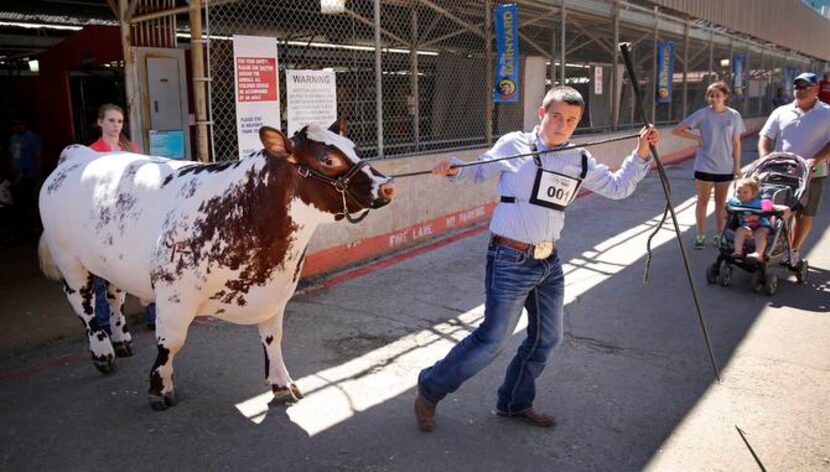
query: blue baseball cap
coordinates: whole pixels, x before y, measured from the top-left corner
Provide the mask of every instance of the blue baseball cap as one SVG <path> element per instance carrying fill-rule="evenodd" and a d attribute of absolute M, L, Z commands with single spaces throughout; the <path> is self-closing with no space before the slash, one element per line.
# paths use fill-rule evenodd
<path fill-rule="evenodd" d="M 806 72 L 799 75 L 793 80 L 793 84 L 795 84 L 801 80 L 808 82 L 810 85 L 814 85 L 818 84 L 819 80 L 817 75 L 810 72 Z"/>

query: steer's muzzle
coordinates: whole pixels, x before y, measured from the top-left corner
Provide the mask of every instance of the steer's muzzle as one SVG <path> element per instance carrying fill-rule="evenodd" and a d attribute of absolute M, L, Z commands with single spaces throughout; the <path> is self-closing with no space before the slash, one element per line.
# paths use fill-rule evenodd
<path fill-rule="evenodd" d="M 385 183 L 381 184 L 378 190 L 378 198 L 373 201 L 370 207 L 374 209 L 380 208 L 390 203 L 394 197 L 395 193 L 395 189 L 390 178 Z"/>

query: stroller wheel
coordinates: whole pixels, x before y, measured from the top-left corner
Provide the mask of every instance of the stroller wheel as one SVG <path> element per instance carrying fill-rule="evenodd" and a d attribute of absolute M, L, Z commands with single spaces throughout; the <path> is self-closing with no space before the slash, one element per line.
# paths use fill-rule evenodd
<path fill-rule="evenodd" d="M 719 273 L 718 264 L 717 262 L 709 266 L 706 272 L 706 279 L 709 284 L 715 284 L 717 281 Z"/>
<path fill-rule="evenodd" d="M 777 275 L 773 273 L 768 273 L 765 278 L 765 287 L 764 285 L 765 290 L 768 295 L 774 295 L 777 291 L 779 287 L 779 279 Z"/>
<path fill-rule="evenodd" d="M 729 286 L 731 282 L 732 278 L 732 268 L 725 260 L 720 263 L 719 273 L 717 277 L 717 282 L 721 285 L 725 287 Z"/>
<path fill-rule="evenodd" d="M 765 281 L 764 272 L 761 270 L 756 270 L 752 275 L 750 281 L 750 286 L 754 293 L 760 293 L 764 289 Z"/>
<path fill-rule="evenodd" d="M 796 268 L 796 276 L 798 284 L 803 284 L 807 282 L 809 265 L 807 260 L 802 259 L 799 263 Z"/>

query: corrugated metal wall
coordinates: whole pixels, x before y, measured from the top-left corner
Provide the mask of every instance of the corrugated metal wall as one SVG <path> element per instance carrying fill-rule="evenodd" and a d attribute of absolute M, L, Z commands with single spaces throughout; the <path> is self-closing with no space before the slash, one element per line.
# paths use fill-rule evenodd
<path fill-rule="evenodd" d="M 703 18 L 730 29 L 754 36 L 826 61 L 830 61 L 830 20 L 823 17 L 799 0 L 651 0 L 656 4 L 699 18 Z"/>

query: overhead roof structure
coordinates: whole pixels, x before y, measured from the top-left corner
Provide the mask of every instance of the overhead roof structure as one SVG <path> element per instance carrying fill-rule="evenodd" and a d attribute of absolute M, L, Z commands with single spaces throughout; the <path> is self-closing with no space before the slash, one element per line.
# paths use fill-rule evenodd
<path fill-rule="evenodd" d="M 568 52 L 568 57 L 581 62 L 607 62 L 612 46 L 607 39 L 613 30 L 612 9 L 619 5 L 622 27 L 636 38 L 638 31 L 645 34 L 653 29 L 653 8 L 660 7 L 665 20 L 659 27 L 669 33 L 683 34 L 683 21 L 692 22 L 692 37 L 697 34 L 704 38 L 710 29 L 743 37 L 753 44 L 777 49 L 782 55 L 793 51 L 819 61 L 830 61 L 830 22 L 799 0 L 753 0 L 746 2 L 725 2 L 718 0 L 636 0 L 615 2 L 610 0 L 565 0 L 568 17 L 569 43 L 576 37 L 580 42 Z M 0 7 L 0 61 L 8 64 L 39 54 L 85 24 L 119 24 L 116 15 L 119 0 L 5 0 Z M 419 0 L 420 4 L 441 13 L 441 19 L 432 28 L 432 39 L 439 38 L 444 48 L 453 43 L 470 44 L 470 36 L 480 35 L 484 19 L 481 0 L 445 2 L 438 0 Z M 523 42 L 538 53 L 550 54 L 550 30 L 557 27 L 557 14 L 563 0 L 514 0 L 520 7 L 523 26 Z M 371 19 L 372 0 L 349 0 L 349 12 L 367 12 L 366 19 Z M 183 16 L 178 23 L 180 30 L 187 31 L 187 1 L 177 0 L 172 11 Z M 408 8 L 411 3 L 398 0 L 382 0 L 383 9 Z M 395 29 L 406 31 L 409 25 L 388 25 L 386 39 L 394 38 Z M 372 37 L 371 25 L 367 25 L 367 40 Z M 287 20 L 286 31 L 296 22 Z M 283 0 L 289 8 L 295 0 Z M 220 3 L 215 0 L 207 3 L 214 5 Z M 143 2 L 127 0 L 131 4 Z M 311 0 L 300 0 L 307 5 Z"/>

